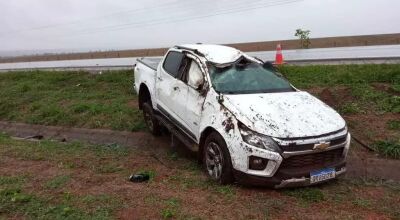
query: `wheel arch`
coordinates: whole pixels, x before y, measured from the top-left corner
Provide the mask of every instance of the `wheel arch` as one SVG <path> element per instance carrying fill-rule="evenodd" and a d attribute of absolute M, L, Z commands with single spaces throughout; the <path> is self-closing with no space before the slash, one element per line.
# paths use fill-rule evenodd
<path fill-rule="evenodd" d="M 151 95 L 149 90 L 146 84 L 142 83 L 139 88 L 139 95 L 138 99 L 139 97 L 138 103 L 139 101 L 139 109 L 142 110 L 143 108 L 143 104 L 148 101 L 150 100 L 151 102 Z"/>
<path fill-rule="evenodd" d="M 208 126 L 203 130 L 201 134 L 199 143 L 198 158 L 198 163 L 200 163 L 201 164 L 203 160 L 203 153 L 205 142 L 208 136 L 213 132 L 215 132 L 221 135 L 216 129 L 210 126 Z"/>

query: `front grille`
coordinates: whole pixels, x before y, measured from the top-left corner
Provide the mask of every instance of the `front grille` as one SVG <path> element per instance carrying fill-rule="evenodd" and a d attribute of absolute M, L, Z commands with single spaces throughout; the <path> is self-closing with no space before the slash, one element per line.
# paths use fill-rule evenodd
<path fill-rule="evenodd" d="M 310 144 L 300 144 L 292 143 L 286 146 L 281 145 L 280 148 L 283 150 L 281 151 L 291 152 L 298 151 L 313 150 L 314 147 L 314 143 Z M 345 143 L 347 139 L 347 135 L 343 135 L 345 136 L 340 137 L 330 140 L 330 145 L 332 146 Z"/>
<path fill-rule="evenodd" d="M 344 159 L 343 154 L 344 148 L 338 148 L 340 149 L 336 149 L 328 151 L 311 154 L 299 155 L 293 156 L 283 160 L 281 167 L 282 168 L 294 168 L 315 167 L 323 167 L 328 166 L 336 162 L 338 162 Z"/>
<path fill-rule="evenodd" d="M 341 144 L 345 142 L 346 142 L 347 138 L 347 135 L 344 136 L 330 141 L 330 144 L 331 146 Z"/>

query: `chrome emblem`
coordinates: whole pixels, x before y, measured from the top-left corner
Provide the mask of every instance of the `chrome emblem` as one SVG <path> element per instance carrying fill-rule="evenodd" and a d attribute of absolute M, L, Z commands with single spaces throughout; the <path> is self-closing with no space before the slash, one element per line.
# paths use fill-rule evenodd
<path fill-rule="evenodd" d="M 313 150 L 325 150 L 330 146 L 330 142 L 320 142 L 322 143 L 315 144 Z"/>

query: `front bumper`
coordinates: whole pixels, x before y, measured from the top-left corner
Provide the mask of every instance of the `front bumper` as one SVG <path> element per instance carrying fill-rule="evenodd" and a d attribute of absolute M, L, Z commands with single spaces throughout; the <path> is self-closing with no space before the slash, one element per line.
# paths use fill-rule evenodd
<path fill-rule="evenodd" d="M 328 181 L 330 180 L 328 180 L 313 184 L 311 184 L 310 179 L 310 178 L 303 177 L 301 178 L 293 178 L 284 180 L 283 179 L 279 185 L 275 185 L 275 188 L 279 189 L 280 188 L 286 188 L 293 187 L 306 186 L 320 184 Z M 340 170 L 336 170 L 335 178 L 336 178 L 346 173 L 346 167 L 342 167 Z"/>
<path fill-rule="evenodd" d="M 242 184 L 246 185 L 259 186 L 264 186 L 278 188 L 285 188 L 305 186 L 321 184 L 330 180 L 320 182 L 313 184 L 310 183 L 310 172 L 315 170 L 306 168 L 304 169 L 300 168 L 295 170 L 278 170 L 273 177 L 262 177 L 248 174 L 240 171 L 234 170 L 234 174 L 237 181 Z M 334 165 L 329 166 L 334 167 L 336 172 L 335 178 L 336 178 L 346 173 L 346 163 L 344 160 Z"/>
<path fill-rule="evenodd" d="M 346 160 L 350 144 L 351 136 L 348 132 L 344 142 L 331 146 L 323 151 L 313 150 L 289 151 L 282 152 L 279 163 L 269 161 L 274 165 L 263 171 L 254 172 L 254 171 L 248 169 L 244 170 L 235 169 L 235 174 L 236 178 L 240 183 L 261 186 L 268 186 L 278 188 L 302 186 L 310 185 L 310 172 L 320 170 L 326 168 L 335 168 L 336 174 L 335 176 L 340 176 L 346 172 Z M 252 155 L 260 156 L 260 154 L 256 154 L 253 150 Z M 265 171 L 271 171 L 266 175 Z"/>

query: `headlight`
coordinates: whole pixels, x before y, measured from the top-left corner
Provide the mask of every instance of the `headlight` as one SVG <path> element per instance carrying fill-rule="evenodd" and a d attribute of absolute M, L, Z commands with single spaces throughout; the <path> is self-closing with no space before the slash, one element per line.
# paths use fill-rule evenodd
<path fill-rule="evenodd" d="M 272 151 L 277 152 L 281 151 L 279 147 L 276 143 L 272 138 L 264 135 L 259 134 L 251 130 L 244 125 L 240 122 L 238 122 L 239 131 L 240 131 L 243 141 L 252 146 Z"/>

